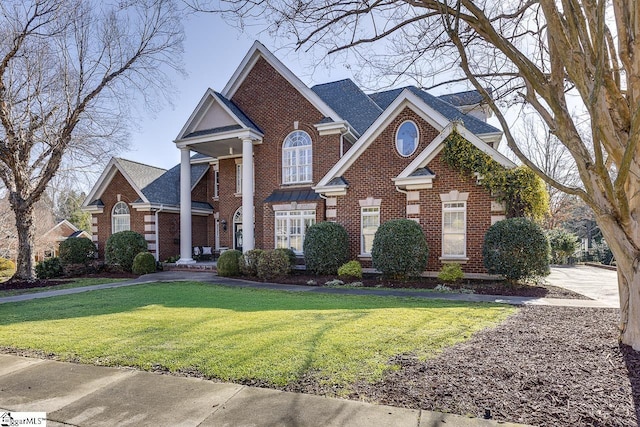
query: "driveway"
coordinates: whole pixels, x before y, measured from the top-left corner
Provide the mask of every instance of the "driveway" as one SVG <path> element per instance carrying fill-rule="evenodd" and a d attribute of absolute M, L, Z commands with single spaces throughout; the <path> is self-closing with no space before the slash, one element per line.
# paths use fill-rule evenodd
<path fill-rule="evenodd" d="M 617 272 L 601 268 L 581 265 L 582 266 L 551 266 L 551 273 L 546 279 L 549 284 L 555 286 L 565 288 L 606 304 L 612 307 L 619 308 L 619 296 L 617 278 Z"/>

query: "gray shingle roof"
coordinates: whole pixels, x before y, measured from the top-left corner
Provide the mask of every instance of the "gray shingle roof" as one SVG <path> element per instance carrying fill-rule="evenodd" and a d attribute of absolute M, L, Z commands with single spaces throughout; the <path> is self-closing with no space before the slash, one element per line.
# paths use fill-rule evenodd
<path fill-rule="evenodd" d="M 300 201 L 312 201 L 322 199 L 314 190 L 310 189 L 288 189 L 286 190 L 276 190 L 271 193 L 265 200 L 266 203 Z"/>
<path fill-rule="evenodd" d="M 235 114 L 245 127 L 247 127 L 261 133 L 263 133 L 261 129 L 236 105 L 230 100 L 229 100 L 218 92 L 214 92 L 231 111 Z"/>
<path fill-rule="evenodd" d="M 470 90 L 468 91 L 460 92 L 451 94 L 447 94 L 438 96 L 438 98 L 444 101 L 457 107 L 464 106 L 481 104 L 483 102 L 483 98 L 481 94 L 476 90 Z"/>
<path fill-rule="evenodd" d="M 134 184 L 139 188 L 143 188 L 158 178 L 167 171 L 164 169 L 144 164 L 120 158 L 117 158 L 116 160 L 129 177 L 133 180 Z"/>
<path fill-rule="evenodd" d="M 184 138 L 189 138 L 194 137 L 214 134 L 229 131 L 243 129 L 242 125 L 230 125 L 216 128 L 200 130 L 192 132 L 184 136 Z"/>
<path fill-rule="evenodd" d="M 370 126 L 381 113 L 382 109 L 365 94 L 354 82 L 349 79 L 345 79 L 339 81 L 316 85 L 310 88 L 343 119 L 347 121 L 360 135 Z"/>
<path fill-rule="evenodd" d="M 141 189 L 142 192 L 151 204 L 160 204 L 170 206 L 178 206 L 180 203 L 180 164 L 178 164 L 156 179 L 148 185 Z M 193 187 L 204 175 L 209 168 L 209 164 L 196 164 L 191 166 L 191 186 Z M 207 203 L 210 209 L 212 207 Z"/>
<path fill-rule="evenodd" d="M 327 186 L 335 186 L 348 185 L 348 182 L 342 177 L 335 177 L 327 183 Z"/>
<path fill-rule="evenodd" d="M 414 86 L 407 86 L 409 87 L 395 89 L 387 91 L 370 94 L 369 97 L 380 106 L 380 108 L 386 109 L 399 95 L 404 89 L 408 89 L 433 109 L 437 111 L 450 121 L 461 120 L 464 124 L 465 128 L 474 133 L 479 135 L 500 132 L 500 130 L 471 115 L 464 114 L 452 105 Z"/>
<path fill-rule="evenodd" d="M 435 176 L 435 173 L 432 171 L 427 167 L 422 167 L 424 168 L 419 168 L 409 175 L 409 176 L 413 177 L 422 176 Z"/>

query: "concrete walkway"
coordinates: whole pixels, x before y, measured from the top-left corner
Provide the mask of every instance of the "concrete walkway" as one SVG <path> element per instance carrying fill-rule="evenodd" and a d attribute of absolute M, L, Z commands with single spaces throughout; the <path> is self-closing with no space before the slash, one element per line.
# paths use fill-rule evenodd
<path fill-rule="evenodd" d="M 616 308 L 620 307 L 618 283 L 616 271 L 596 267 L 581 265 L 576 266 L 555 266 L 551 267 L 551 273 L 546 279 L 549 284 L 567 289 L 580 294 L 584 295 L 609 307 Z"/>
<path fill-rule="evenodd" d="M 520 425 L 420 410 L 416 410 L 260 388 L 145 372 L 135 370 L 81 365 L 0 354 L 0 416 L 5 412 L 47 412 L 47 426 L 87 426 L 94 427 L 109 426 L 234 426 L 275 426 L 369 427 L 373 426 L 424 427 L 450 426 L 465 427 L 515 427 Z"/>
<path fill-rule="evenodd" d="M 259 282 L 219 277 L 215 273 L 205 272 L 181 271 L 168 271 L 155 273 L 142 276 L 137 279 L 129 281 L 107 284 L 19 295 L 0 298 L 0 304 L 64 295 L 68 295 L 95 290 L 123 287 L 146 283 L 181 281 L 194 281 L 238 287 L 245 287 L 261 289 L 281 290 L 293 292 L 302 292 L 344 295 L 369 295 L 407 297 L 431 299 L 442 299 L 455 301 L 501 303 L 515 305 L 538 305 L 574 307 L 612 308 L 611 302 L 595 300 L 562 299 L 548 298 L 517 297 L 473 294 L 444 293 L 402 290 L 360 289 L 347 289 Z"/>

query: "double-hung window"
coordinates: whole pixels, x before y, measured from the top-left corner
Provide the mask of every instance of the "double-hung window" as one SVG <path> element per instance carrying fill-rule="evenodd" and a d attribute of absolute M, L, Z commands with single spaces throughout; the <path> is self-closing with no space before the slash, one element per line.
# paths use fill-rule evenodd
<path fill-rule="evenodd" d="M 374 236 L 380 224 L 380 210 L 379 206 L 375 206 L 371 207 L 361 207 L 361 255 L 370 255 L 373 245 Z"/>
<path fill-rule="evenodd" d="M 287 248 L 291 249 L 296 253 L 302 253 L 305 234 L 307 229 L 316 222 L 316 214 L 315 210 L 294 210 L 290 211 L 279 211 L 275 212 L 275 248 Z"/>
<path fill-rule="evenodd" d="M 126 231 L 130 230 L 130 212 L 128 207 L 125 202 L 120 201 L 115 204 L 112 211 L 112 233 L 116 233 L 122 231 Z"/>
<path fill-rule="evenodd" d="M 283 184 L 306 183 L 312 181 L 312 144 L 311 137 L 305 131 L 296 130 L 288 135 L 284 140 L 282 154 L 282 166 Z"/>
<path fill-rule="evenodd" d="M 466 256 L 466 202 L 462 201 L 456 201 L 454 202 L 443 202 L 443 215 L 442 256 L 445 258 L 462 258 Z"/>

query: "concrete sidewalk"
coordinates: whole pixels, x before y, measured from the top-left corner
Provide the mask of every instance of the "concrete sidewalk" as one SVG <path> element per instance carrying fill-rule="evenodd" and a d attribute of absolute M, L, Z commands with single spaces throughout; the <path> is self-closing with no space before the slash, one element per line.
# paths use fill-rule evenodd
<path fill-rule="evenodd" d="M 445 426 L 469 427 L 518 426 L 522 425 L 434 412 L 393 407 L 339 399 L 208 381 L 199 379 L 157 374 L 127 369 L 100 367 L 5 355 L 0 355 L 0 412 L 47 412 L 47 426 L 175 426 L 264 426 L 347 426 L 351 427 L 394 426 L 428 427 Z"/>
<path fill-rule="evenodd" d="M 0 304 L 5 303 L 24 301 L 63 295 L 68 295 L 95 290 L 123 287 L 146 283 L 181 281 L 194 281 L 238 287 L 246 287 L 260 289 L 281 290 L 293 292 L 303 292 L 342 295 L 365 295 L 388 296 L 433 299 L 443 299 L 453 301 L 500 303 L 515 305 L 538 305 L 574 307 L 613 308 L 609 301 L 566 299 L 521 297 L 469 294 L 427 292 L 404 290 L 356 289 L 332 288 L 317 286 L 307 286 L 272 283 L 256 282 L 238 279 L 219 277 L 215 273 L 182 271 L 168 271 L 155 273 L 142 276 L 134 280 L 122 282 L 75 288 L 50 291 L 5 297 L 0 298 Z"/>

